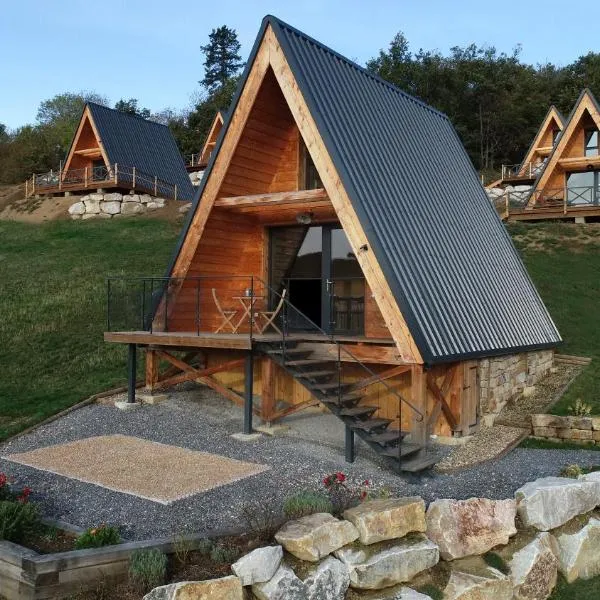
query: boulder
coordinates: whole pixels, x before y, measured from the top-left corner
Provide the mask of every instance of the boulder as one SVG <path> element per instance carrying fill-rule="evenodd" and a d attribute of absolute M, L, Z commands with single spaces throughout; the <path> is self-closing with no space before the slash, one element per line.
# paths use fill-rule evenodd
<path fill-rule="evenodd" d="M 108 202 L 100 202 L 100 208 L 103 213 L 112 214 L 110 215 L 120 214 L 121 210 L 121 202 L 117 201 L 112 201 Z"/>
<path fill-rule="evenodd" d="M 315 562 L 341 547 L 354 541 L 359 537 L 357 529 L 349 521 L 340 521 L 328 513 L 316 513 L 287 523 L 276 533 L 275 538 L 286 550 L 301 560 Z"/>
<path fill-rule="evenodd" d="M 281 546 L 270 546 L 256 549 L 241 558 L 231 566 L 233 572 L 241 581 L 243 586 L 248 586 L 253 584 L 266 582 L 271 579 L 279 567 L 283 556 L 283 550 Z"/>
<path fill-rule="evenodd" d="M 182 214 L 183 214 L 187 213 L 190 209 L 192 205 L 192 203 L 187 203 L 178 208 L 178 212 Z"/>
<path fill-rule="evenodd" d="M 152 201 L 152 196 L 148 194 L 141 194 L 140 197 L 140 202 L 144 204 L 145 204 Z"/>
<path fill-rule="evenodd" d="M 386 543 L 382 545 L 359 548 L 350 547 L 341 549 L 335 552 L 336 557 L 346 564 L 349 570 L 350 578 L 350 586 L 357 589 L 380 589 L 401 583 L 409 581 L 417 574 L 436 565 L 439 561 L 439 553 L 436 545 L 422 535 L 417 537 L 406 538 L 393 543 Z"/>
<path fill-rule="evenodd" d="M 407 498 L 373 500 L 362 503 L 357 506 L 347 510 L 343 514 L 344 518 L 354 524 L 359 533 L 361 543 L 367 545 L 387 540 L 400 538 L 411 532 L 422 532 L 426 531 L 425 512 L 425 505 L 423 499 L 419 497 L 405 497 Z"/>
<path fill-rule="evenodd" d="M 153 202 L 157 205 L 157 207 L 161 208 L 165 206 L 166 200 L 163 198 L 159 197 L 155 197 L 152 201 Z"/>
<path fill-rule="evenodd" d="M 85 208 L 86 213 L 92 214 L 96 214 L 100 213 L 100 201 L 94 199 L 88 198 L 90 199 L 84 199 L 83 201 Z"/>
<path fill-rule="evenodd" d="M 501 196 L 505 193 L 504 189 L 496 187 L 497 188 L 487 188 L 486 191 L 488 195 L 492 198 L 497 198 Z"/>
<path fill-rule="evenodd" d="M 315 568 L 304 581 L 307 588 L 307 592 L 309 600 L 343 600 L 350 583 L 350 578 L 348 568 L 345 564 L 335 558 L 329 556 Z"/>
<path fill-rule="evenodd" d="M 531 191 L 532 186 L 528 185 L 518 185 L 514 186 L 514 192 L 521 193 L 527 193 Z"/>
<path fill-rule="evenodd" d="M 251 587 L 254 596 L 260 600 L 308 600 L 308 593 L 306 584 L 300 580 L 290 568 L 282 564 L 274 575 L 268 582 L 255 584 Z"/>
<path fill-rule="evenodd" d="M 418 592 L 410 588 L 406 587 L 402 587 L 399 591 L 387 592 L 383 592 L 383 595 L 369 596 L 373 600 L 433 600 L 430 596 Z"/>
<path fill-rule="evenodd" d="M 558 558 L 558 546 L 555 538 L 549 533 L 542 531 L 535 540 L 514 554 L 509 564 L 510 568 L 510 576 L 513 586 L 514 600 L 545 600 L 550 596 L 557 582 Z"/>
<path fill-rule="evenodd" d="M 239 579 L 233 576 L 223 578 L 194 582 L 182 582 L 159 587 L 154 589 L 143 597 L 143 600 L 244 600 L 243 589 Z"/>
<path fill-rule="evenodd" d="M 588 579 L 600 574 L 600 520 L 593 518 L 578 532 L 574 534 L 565 534 L 557 536 L 559 569 L 569 583 L 579 578 Z"/>
<path fill-rule="evenodd" d="M 120 193 L 115 192 L 111 193 L 106 193 L 103 198 L 104 202 L 119 202 L 123 201 L 123 195 Z"/>
<path fill-rule="evenodd" d="M 147 203 L 146 206 L 148 210 L 155 210 L 163 207 L 153 201 L 151 201 Z"/>
<path fill-rule="evenodd" d="M 560 477 L 546 477 L 527 483 L 515 492 L 518 512 L 525 526 L 533 526 L 539 530 L 546 531 L 556 528 L 578 515 L 588 512 L 600 504 L 600 482 L 580 480 Z"/>
<path fill-rule="evenodd" d="M 143 207 L 140 203 L 126 201 L 121 204 L 121 214 L 125 216 L 139 214 L 145 211 Z"/>
<path fill-rule="evenodd" d="M 488 566 L 485 575 L 473 574 L 460 571 L 452 571 L 447 585 L 444 591 L 444 600 L 512 600 L 513 596 L 513 590 L 511 580 L 499 571 Z"/>
<path fill-rule="evenodd" d="M 100 215 L 101 214 L 91 213 L 87 213 L 80 216 L 82 220 L 94 219 L 99 217 Z"/>
<path fill-rule="evenodd" d="M 441 557 L 446 560 L 453 560 L 457 558 L 484 553 L 499 544 L 505 545 L 516 532 L 515 522 L 516 505 L 514 500 L 494 500 L 478 498 L 473 498 L 466 500 L 439 499 L 429 505 L 426 516 L 428 537 L 439 546 Z"/>
<path fill-rule="evenodd" d="M 86 210 L 86 207 L 84 203 L 80 201 L 73 204 L 68 208 L 68 213 L 73 216 L 74 215 L 81 215 L 85 214 Z"/>
<path fill-rule="evenodd" d="M 141 201 L 141 196 L 138 194 L 129 194 L 123 197 L 123 202 L 135 202 L 140 203 Z"/>

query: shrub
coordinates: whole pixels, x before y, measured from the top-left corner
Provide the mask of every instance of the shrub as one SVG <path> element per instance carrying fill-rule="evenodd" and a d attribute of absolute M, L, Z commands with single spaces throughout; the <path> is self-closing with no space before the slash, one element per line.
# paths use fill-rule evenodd
<path fill-rule="evenodd" d="M 209 555 L 211 552 L 214 546 L 214 542 L 212 540 L 208 539 L 200 539 L 197 545 L 197 551 L 204 555 Z"/>
<path fill-rule="evenodd" d="M 577 399 L 575 402 L 568 406 L 568 411 L 575 416 L 589 416 L 592 412 L 592 406 L 584 402 L 580 399 Z"/>
<path fill-rule="evenodd" d="M 76 549 L 96 548 L 106 546 L 115 545 L 120 543 L 120 535 L 118 529 L 113 526 L 109 526 L 102 524 L 95 528 L 90 528 L 78 536 L 75 542 Z"/>
<path fill-rule="evenodd" d="M 269 542 L 279 526 L 280 516 L 279 506 L 275 507 L 274 502 L 266 501 L 255 501 L 247 502 L 242 505 L 241 511 L 246 530 L 254 536 L 260 541 Z"/>
<path fill-rule="evenodd" d="M 167 557 L 164 553 L 157 549 L 142 549 L 134 552 L 130 558 L 129 573 L 130 582 L 136 590 L 143 594 L 148 592 L 152 589 L 165 583 L 167 570 Z"/>
<path fill-rule="evenodd" d="M 239 556 L 239 551 L 235 548 L 230 547 L 220 544 L 215 544 L 210 553 L 210 557 L 213 562 L 218 563 L 222 563 L 229 564 L 234 562 Z"/>
<path fill-rule="evenodd" d="M 283 506 L 284 513 L 288 518 L 293 519 L 316 513 L 327 512 L 332 512 L 334 508 L 330 499 L 322 493 L 306 490 L 297 493 L 286 499 Z"/>
<path fill-rule="evenodd" d="M 19 543 L 26 537 L 32 534 L 41 527 L 39 512 L 35 505 L 25 501 L 23 502 L 4 500 L 0 502 L 0 540 L 4 540 Z"/>
<path fill-rule="evenodd" d="M 193 548 L 193 544 L 191 540 L 181 535 L 176 536 L 173 542 L 173 548 L 175 557 L 178 562 L 184 567 L 188 562 L 190 553 Z"/>
<path fill-rule="evenodd" d="M 577 479 L 583 472 L 582 468 L 578 464 L 574 464 L 564 467 L 560 472 L 560 476 L 564 477 Z"/>

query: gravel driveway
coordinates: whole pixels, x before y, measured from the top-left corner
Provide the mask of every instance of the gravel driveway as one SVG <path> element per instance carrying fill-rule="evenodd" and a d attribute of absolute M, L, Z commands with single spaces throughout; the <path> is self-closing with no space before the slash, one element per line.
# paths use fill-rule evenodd
<path fill-rule="evenodd" d="M 339 470 L 358 481 L 368 480 L 387 487 L 396 495 L 421 495 L 427 502 L 439 497 L 464 498 L 479 496 L 494 498 L 510 497 L 524 483 L 539 477 L 558 474 L 562 466 L 573 463 L 592 465 L 600 461 L 600 453 L 584 450 L 551 450 L 517 449 L 501 459 L 452 474 L 431 473 L 417 480 L 404 478 L 389 471 L 374 453 L 360 442 L 357 461 L 349 466 L 343 459 L 343 429 L 337 419 L 327 414 L 299 415 L 286 421 L 293 427 L 285 436 L 264 436 L 252 443 L 236 441 L 229 436 L 242 430 L 242 411 L 204 388 L 172 394 L 169 400 L 157 406 L 146 406 L 130 412 L 122 412 L 109 405 L 91 405 L 80 409 L 0 447 L 0 456 L 91 436 L 120 433 L 239 459 L 269 465 L 270 470 L 166 506 L 0 459 L 0 469 L 13 477 L 18 484 L 33 487 L 33 498 L 40 503 L 46 516 L 84 527 L 105 523 L 119 525 L 124 536 L 130 539 L 161 537 L 239 526 L 243 524 L 244 507 L 249 501 L 273 509 L 279 509 L 284 499 L 298 489 L 319 486 L 324 475 Z"/>

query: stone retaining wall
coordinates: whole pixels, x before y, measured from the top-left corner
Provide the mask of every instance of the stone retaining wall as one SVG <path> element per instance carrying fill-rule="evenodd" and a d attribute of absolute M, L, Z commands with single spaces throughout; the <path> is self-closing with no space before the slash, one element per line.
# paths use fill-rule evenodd
<path fill-rule="evenodd" d="M 103 193 L 99 192 L 86 195 L 81 197 L 73 204 L 69 207 L 68 211 L 72 219 L 111 218 L 115 216 L 130 216 L 165 207 L 165 199 L 160 197 L 155 197 L 148 194 L 123 194 L 114 192 L 110 193 Z"/>
<path fill-rule="evenodd" d="M 575 443 L 600 445 L 600 417 L 590 416 L 585 417 L 569 416 L 560 416 L 548 414 L 537 414 L 531 416 L 532 420 L 533 437 L 559 442 L 567 440 Z"/>
<path fill-rule="evenodd" d="M 541 378 L 547 374 L 554 365 L 554 354 L 552 350 L 538 351 L 483 359 L 478 362 L 478 377 L 480 389 L 480 412 L 486 424 L 491 424 L 509 400 L 522 393 L 527 393 L 527 389 L 535 385 Z"/>

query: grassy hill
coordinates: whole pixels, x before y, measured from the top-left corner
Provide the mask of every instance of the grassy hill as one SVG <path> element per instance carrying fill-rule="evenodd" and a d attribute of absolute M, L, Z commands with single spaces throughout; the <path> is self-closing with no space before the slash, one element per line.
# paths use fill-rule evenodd
<path fill-rule="evenodd" d="M 56 221 L 38 225 L 5 221 L 0 221 L 0 308 L 0 440 L 97 392 L 123 384 L 126 380 L 126 347 L 104 343 L 102 337 L 105 326 L 106 276 L 111 275 L 162 275 L 171 254 L 180 226 L 165 220 L 145 218 L 103 221 Z"/>
<path fill-rule="evenodd" d="M 124 347 L 104 343 L 102 339 L 105 323 L 105 278 L 109 275 L 162 275 L 181 226 L 165 220 L 138 218 L 96 222 L 56 221 L 38 225 L 0 221 L 0 363 L 2 370 L 0 389 L 0 440 L 95 393 L 125 383 L 126 351 Z M 596 405 L 596 412 L 600 413 L 600 322 L 596 314 L 600 306 L 600 225 L 577 226 L 564 224 L 510 225 L 510 230 L 542 295 L 547 303 L 566 341 L 563 352 L 592 356 L 594 360 L 557 409 L 562 412 L 577 396 Z"/>

